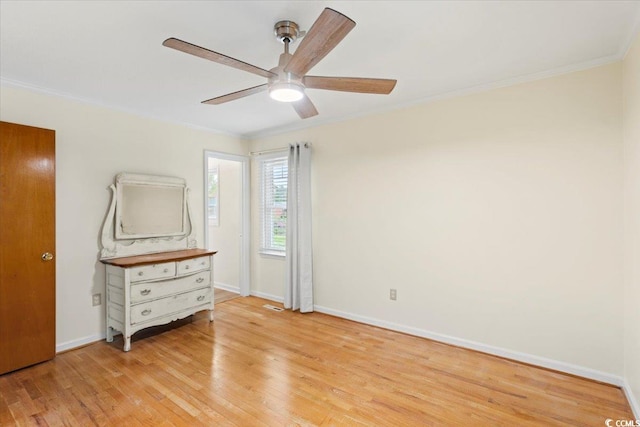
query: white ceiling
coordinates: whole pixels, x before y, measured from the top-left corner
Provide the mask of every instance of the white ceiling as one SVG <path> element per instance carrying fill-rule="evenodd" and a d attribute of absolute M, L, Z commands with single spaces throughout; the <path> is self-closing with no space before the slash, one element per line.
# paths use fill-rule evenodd
<path fill-rule="evenodd" d="M 3 84 L 31 87 L 161 119 L 247 137 L 254 137 L 417 103 L 452 94 L 574 70 L 621 59 L 640 25 L 640 1 L 494 1 L 490 2 L 384 1 L 0 1 L 0 75 Z M 399 80 L 395 90 L 389 96 L 307 90 L 320 115 L 302 121 L 290 106 L 271 100 L 266 92 L 218 106 L 200 104 L 204 100 L 266 82 L 260 77 L 161 46 L 166 37 L 179 38 L 269 70 L 275 66 L 284 46 L 273 37 L 273 23 L 288 18 L 307 30 L 325 7 L 330 7 L 352 18 L 358 26 L 309 73 L 314 75 L 389 78 Z"/>

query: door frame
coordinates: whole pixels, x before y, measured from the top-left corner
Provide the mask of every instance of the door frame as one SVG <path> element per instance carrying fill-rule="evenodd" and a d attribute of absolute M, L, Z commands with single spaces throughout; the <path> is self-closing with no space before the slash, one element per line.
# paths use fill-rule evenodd
<path fill-rule="evenodd" d="M 241 155 L 231 154 L 216 151 L 204 150 L 203 180 L 204 184 L 203 192 L 204 198 L 203 208 L 204 216 L 204 231 L 205 245 L 209 250 L 209 237 L 207 192 L 208 186 L 208 160 L 211 158 L 241 162 L 241 167 L 242 189 L 240 215 L 241 215 L 240 254 L 240 264 L 239 291 L 241 296 L 250 296 L 250 180 L 250 157 Z"/>

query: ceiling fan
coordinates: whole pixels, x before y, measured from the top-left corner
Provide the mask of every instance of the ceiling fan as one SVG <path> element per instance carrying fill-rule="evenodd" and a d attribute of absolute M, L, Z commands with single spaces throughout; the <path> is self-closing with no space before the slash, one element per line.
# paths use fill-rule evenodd
<path fill-rule="evenodd" d="M 274 27 L 275 36 L 284 44 L 284 52 L 280 56 L 278 66 L 268 70 L 249 64 L 239 60 L 175 38 L 164 40 L 163 45 L 186 53 L 268 78 L 268 83 L 245 89 L 203 101 L 204 104 L 217 105 L 268 90 L 271 98 L 283 102 L 290 102 L 299 116 L 304 119 L 318 114 L 314 105 L 305 93 L 305 88 L 376 94 L 389 94 L 396 85 L 396 80 L 367 78 L 310 76 L 305 74 L 329 53 L 357 24 L 345 15 L 326 7 L 307 33 L 301 32 L 298 25 L 294 22 L 287 20 L 277 22 Z M 303 37 L 299 46 L 293 54 L 289 53 L 289 45 L 299 37 Z"/>

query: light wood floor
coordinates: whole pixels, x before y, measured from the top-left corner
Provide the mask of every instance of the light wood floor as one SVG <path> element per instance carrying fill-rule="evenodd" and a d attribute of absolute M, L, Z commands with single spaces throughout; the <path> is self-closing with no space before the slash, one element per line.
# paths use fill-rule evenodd
<path fill-rule="evenodd" d="M 217 304 L 225 302 L 239 297 L 239 294 L 221 289 L 217 288 L 214 288 L 214 298 L 215 304 Z"/>
<path fill-rule="evenodd" d="M 317 313 L 309 314 L 270 311 L 261 306 L 269 301 L 253 297 L 235 299 L 216 305 L 215 323 L 208 323 L 205 313 L 196 315 L 193 322 L 133 342 L 131 352 L 123 353 L 121 339 L 109 344 L 104 341 L 58 355 L 54 360 L 0 377 L 0 425 L 33 425 L 198 426 L 228 425 L 249 426 L 272 425 L 380 425 L 391 426 L 440 425 L 500 426 L 555 425 L 604 426 L 604 419 L 633 419 L 631 409 L 618 388 L 474 352 Z"/>

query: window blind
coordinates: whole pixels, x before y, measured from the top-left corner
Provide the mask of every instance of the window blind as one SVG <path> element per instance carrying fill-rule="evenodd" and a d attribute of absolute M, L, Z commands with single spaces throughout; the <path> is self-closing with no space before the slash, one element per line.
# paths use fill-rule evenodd
<path fill-rule="evenodd" d="M 261 160 L 261 179 L 262 183 L 261 200 L 261 251 L 267 253 L 276 253 L 284 255 L 286 246 L 287 195 L 288 167 L 288 161 L 287 157 L 278 157 Z"/>

